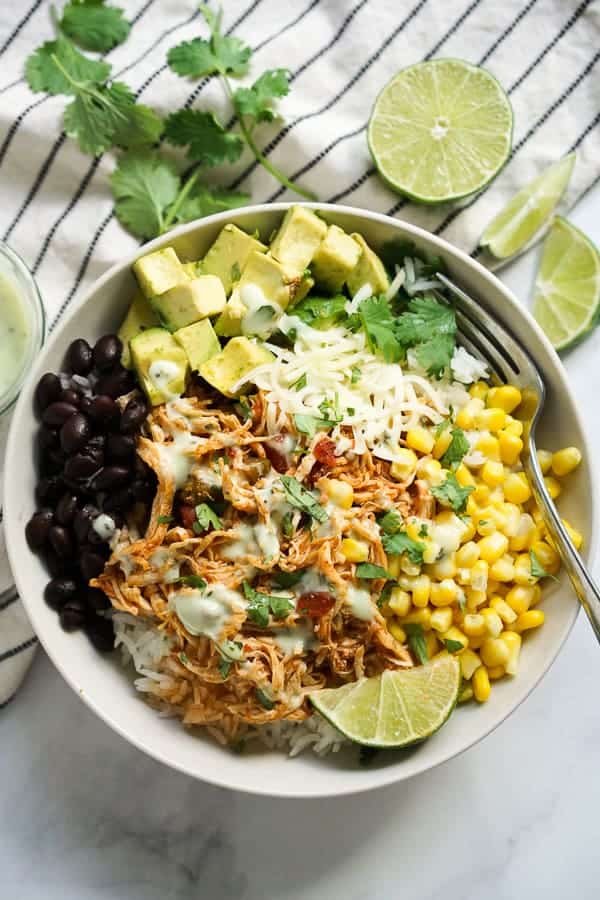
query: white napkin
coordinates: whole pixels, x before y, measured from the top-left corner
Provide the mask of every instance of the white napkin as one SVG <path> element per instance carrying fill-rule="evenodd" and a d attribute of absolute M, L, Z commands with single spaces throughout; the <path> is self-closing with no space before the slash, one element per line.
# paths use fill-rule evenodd
<path fill-rule="evenodd" d="M 260 128 L 259 143 L 273 162 L 316 192 L 323 201 L 338 202 L 392 214 L 432 230 L 471 253 L 484 226 L 514 192 L 552 162 L 575 148 L 579 157 L 564 206 L 565 210 L 596 182 L 600 168 L 600 96 L 597 85 L 600 51 L 600 2 L 589 0 L 399 0 L 226 0 L 223 24 L 255 48 L 253 71 L 285 66 L 293 72 L 292 90 L 279 106 L 284 120 Z M 0 234 L 34 268 L 53 328 L 77 292 L 84 290 L 109 266 L 137 245 L 113 217 L 108 178 L 115 162 L 112 153 L 92 162 L 61 134 L 61 114 L 66 98 L 31 94 L 21 75 L 26 54 L 52 35 L 48 5 L 38 0 L 23 8 L 0 3 Z M 391 192 L 375 173 L 366 145 L 365 128 L 372 105 L 382 86 L 402 67 L 431 57 L 456 57 L 487 66 L 508 91 L 515 112 L 514 151 L 510 161 L 486 192 L 460 207 L 417 207 Z M 220 85 L 188 82 L 175 76 L 164 64 L 170 46 L 206 33 L 194 0 L 118 0 L 134 24 L 129 40 L 109 54 L 107 58 L 143 101 L 166 113 L 185 104 L 226 110 Z M 246 156 L 238 165 L 209 173 L 209 181 L 235 184 L 250 193 L 255 202 L 294 198 Z M 3 681 L 19 655 L 24 659 L 32 650 L 10 656 L 10 666 L 2 655 L 32 638 L 17 603 L 0 614 L 0 703 L 14 688 L 14 681 L 5 688 Z"/>

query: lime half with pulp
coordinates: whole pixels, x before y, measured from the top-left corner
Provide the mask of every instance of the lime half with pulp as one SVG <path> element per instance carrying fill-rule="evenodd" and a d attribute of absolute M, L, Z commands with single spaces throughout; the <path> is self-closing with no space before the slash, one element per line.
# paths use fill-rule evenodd
<path fill-rule="evenodd" d="M 411 669 L 387 670 L 380 675 L 337 688 L 320 690 L 309 695 L 313 705 L 329 722 L 349 739 L 364 745 L 387 749 L 405 747 L 428 738 L 446 722 L 456 703 L 461 680 L 459 663 L 455 657 L 448 655 Z"/>
<path fill-rule="evenodd" d="M 503 259 L 512 256 L 526 245 L 536 233 L 548 220 L 562 196 L 569 182 L 577 154 L 571 153 L 548 168 L 516 194 L 491 222 L 486 229 L 480 241 L 496 258 Z"/>
<path fill-rule="evenodd" d="M 582 340 L 597 325 L 600 312 L 600 255 L 597 249 L 585 234 L 561 217 L 556 217 L 544 244 L 541 264 L 536 279 L 533 310 L 534 316 L 556 349 L 565 350 Z"/>
<path fill-rule="evenodd" d="M 392 188 L 418 202 L 432 204 L 455 200 L 480 190 L 494 178 L 507 160 L 511 149 L 513 116 L 508 97 L 496 79 L 486 70 L 461 60 L 437 59 L 411 66 L 399 72 L 383 89 L 376 101 L 368 126 L 369 148 L 379 172 Z"/>

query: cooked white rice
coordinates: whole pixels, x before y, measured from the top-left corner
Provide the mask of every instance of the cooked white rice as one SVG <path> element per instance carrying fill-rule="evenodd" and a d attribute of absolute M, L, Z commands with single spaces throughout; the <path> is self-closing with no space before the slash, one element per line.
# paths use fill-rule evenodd
<path fill-rule="evenodd" d="M 147 621 L 125 613 L 119 612 L 113 614 L 112 619 L 115 629 L 115 648 L 120 648 L 122 665 L 133 667 L 140 677 L 134 679 L 134 687 L 142 693 L 148 693 L 156 683 L 168 686 L 171 682 L 170 677 L 156 670 L 159 662 L 170 650 L 172 641 L 169 636 L 155 628 Z M 303 722 L 278 721 L 255 728 L 252 734 L 270 749 L 287 750 L 291 758 L 306 750 L 310 750 L 320 756 L 337 751 L 347 742 L 343 735 L 318 714 L 314 714 Z M 177 715 L 177 710 L 165 703 L 159 710 L 159 714 L 166 716 Z"/>

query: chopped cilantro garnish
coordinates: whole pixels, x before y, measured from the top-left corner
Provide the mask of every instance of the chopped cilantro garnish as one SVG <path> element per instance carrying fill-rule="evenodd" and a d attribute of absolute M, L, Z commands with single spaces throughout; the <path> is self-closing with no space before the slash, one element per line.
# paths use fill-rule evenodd
<path fill-rule="evenodd" d="M 445 648 L 451 653 L 460 652 L 465 646 L 459 641 L 454 640 L 450 639 L 445 639 L 444 642 Z"/>
<path fill-rule="evenodd" d="M 531 575 L 535 578 L 542 578 L 547 577 L 556 580 L 556 577 L 550 573 L 543 567 L 534 551 L 529 550 Z"/>
<path fill-rule="evenodd" d="M 440 377 L 449 364 L 455 348 L 456 324 L 454 312 L 450 306 L 440 302 L 431 295 L 411 299 L 406 310 L 395 321 L 395 336 L 404 349 L 415 348 L 418 361 L 427 371 L 429 375 Z"/>
<path fill-rule="evenodd" d="M 431 486 L 431 492 L 436 499 L 444 505 L 450 507 L 459 514 L 465 511 L 468 497 L 474 489 L 473 485 L 462 487 L 458 482 L 454 473 L 449 473 L 443 483 L 437 486 Z"/>
<path fill-rule="evenodd" d="M 380 354 L 387 363 L 397 362 L 401 356 L 401 346 L 396 337 L 394 329 L 395 322 L 390 303 L 385 296 L 368 297 L 360 304 L 356 317 L 352 317 L 353 323 L 364 331 L 371 352 Z"/>
<path fill-rule="evenodd" d="M 346 318 L 345 306 L 348 301 L 344 295 L 337 295 L 332 297 L 325 298 L 313 296 L 308 296 L 299 301 L 293 308 L 291 312 L 305 323 L 319 330 L 324 330 L 332 327 Z"/>
<path fill-rule="evenodd" d="M 436 441 L 446 429 L 450 427 L 451 423 L 451 419 L 449 418 L 447 419 L 443 419 L 436 427 L 434 432 L 434 436 Z"/>
<path fill-rule="evenodd" d="M 305 574 L 305 569 L 301 569 L 291 572 L 277 571 L 272 573 L 272 577 L 278 586 L 286 588 L 290 588 L 299 582 Z"/>
<path fill-rule="evenodd" d="M 401 516 L 396 510 L 392 508 L 387 511 L 378 521 L 380 528 L 385 534 L 393 534 L 400 530 L 403 526 L 403 520 Z"/>
<path fill-rule="evenodd" d="M 293 523 L 293 514 L 288 511 L 283 516 L 281 522 L 281 528 L 282 532 L 285 537 L 289 538 L 293 537 L 295 531 Z"/>
<path fill-rule="evenodd" d="M 174 517 L 171 515 L 160 515 L 157 520 L 158 524 L 170 524 L 173 520 L 174 522 Z"/>
<path fill-rule="evenodd" d="M 352 366 L 351 371 L 351 384 L 356 384 L 361 379 L 362 375 L 362 370 L 357 366 Z"/>
<path fill-rule="evenodd" d="M 256 690 L 256 697 L 261 706 L 267 710 L 271 710 L 275 707 L 275 703 L 262 689 L 258 688 Z"/>
<path fill-rule="evenodd" d="M 456 469 L 470 449 L 470 445 L 462 429 L 458 428 L 453 428 L 451 436 L 451 441 L 447 449 L 440 459 L 441 465 L 445 468 Z"/>
<path fill-rule="evenodd" d="M 429 532 L 428 526 L 424 523 L 423 523 L 420 528 L 418 534 L 419 537 L 423 538 L 428 536 Z"/>
<path fill-rule="evenodd" d="M 428 652 L 424 632 L 420 623 L 407 623 L 402 626 L 407 635 L 409 647 L 420 663 L 425 664 L 428 660 Z"/>
<path fill-rule="evenodd" d="M 186 576 L 182 576 L 179 580 L 180 583 L 186 586 L 192 587 L 200 590 L 204 590 L 207 586 L 206 580 L 200 576 L 196 575 L 190 575 Z"/>
<path fill-rule="evenodd" d="M 327 521 L 328 515 L 326 511 L 319 503 L 313 494 L 305 488 L 297 479 L 292 476 L 282 475 L 281 480 L 287 500 L 291 505 L 299 509 L 321 523 Z"/>
<path fill-rule="evenodd" d="M 244 595 L 249 602 L 247 609 L 247 614 L 250 619 L 261 627 L 267 627 L 269 622 L 270 613 L 277 619 L 285 618 L 294 607 L 294 603 L 291 598 L 268 595 L 257 591 L 251 587 L 248 582 L 244 581 L 243 586 Z"/>
<path fill-rule="evenodd" d="M 369 563 L 362 563 L 357 565 L 356 570 L 356 577 L 370 580 L 383 578 L 388 579 L 392 577 L 388 571 L 381 566 Z"/>
<path fill-rule="evenodd" d="M 307 383 L 307 374 L 303 373 L 291 386 L 292 390 L 298 391 L 306 387 Z"/>
<path fill-rule="evenodd" d="M 327 431 L 334 427 L 338 422 L 324 418 L 316 417 L 309 415 L 299 414 L 295 414 L 294 419 L 297 430 L 301 433 L 306 434 L 311 438 L 319 431 Z"/>
<path fill-rule="evenodd" d="M 227 678 L 233 662 L 222 657 L 218 663 L 218 669 L 224 681 Z"/>
<path fill-rule="evenodd" d="M 221 528 L 221 520 L 208 504 L 202 503 L 195 507 L 196 520 L 193 524 L 193 530 L 195 534 L 202 534 L 208 530 L 211 526 L 216 529 Z"/>
<path fill-rule="evenodd" d="M 423 554 L 425 550 L 425 546 L 422 542 L 412 539 L 406 532 L 400 531 L 394 534 L 384 534 L 382 538 L 382 543 L 386 554 L 401 554 L 405 553 L 410 561 L 418 565 L 422 564 L 423 560 Z"/>

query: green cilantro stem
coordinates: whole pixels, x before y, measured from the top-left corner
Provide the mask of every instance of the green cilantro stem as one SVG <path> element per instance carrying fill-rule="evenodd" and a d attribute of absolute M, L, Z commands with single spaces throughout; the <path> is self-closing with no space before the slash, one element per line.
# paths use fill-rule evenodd
<path fill-rule="evenodd" d="M 184 183 L 169 211 L 161 225 L 161 234 L 169 230 L 181 206 L 187 197 L 194 185 L 200 173 L 200 169 L 196 168 Z"/>

